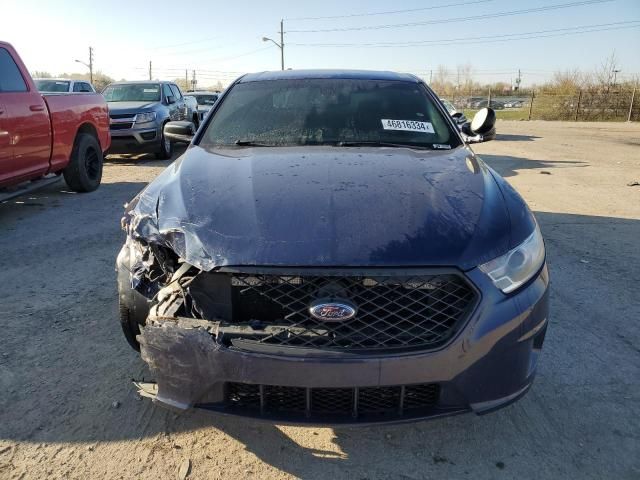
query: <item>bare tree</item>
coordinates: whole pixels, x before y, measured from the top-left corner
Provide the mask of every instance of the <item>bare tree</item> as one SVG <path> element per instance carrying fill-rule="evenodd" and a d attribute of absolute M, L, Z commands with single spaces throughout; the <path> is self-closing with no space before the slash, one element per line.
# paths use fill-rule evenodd
<path fill-rule="evenodd" d="M 52 76 L 50 72 L 46 71 L 39 71 L 37 70 L 33 72 L 32 71 L 31 76 L 34 78 L 52 78 Z"/>
<path fill-rule="evenodd" d="M 618 61 L 614 50 L 602 63 L 596 70 L 594 75 L 596 83 L 596 87 L 600 90 L 608 93 L 613 84 L 616 73 L 620 71 Z"/>

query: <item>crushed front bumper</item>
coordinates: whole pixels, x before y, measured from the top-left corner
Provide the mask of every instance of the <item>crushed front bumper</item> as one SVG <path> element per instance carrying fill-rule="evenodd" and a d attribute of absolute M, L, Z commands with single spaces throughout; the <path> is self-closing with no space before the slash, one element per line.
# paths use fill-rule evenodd
<path fill-rule="evenodd" d="M 520 398 L 532 384 L 548 321 L 548 274 L 546 264 L 537 277 L 517 293 L 507 296 L 498 291 L 484 274 L 476 269 L 465 273 L 481 293 L 482 298 L 468 322 L 448 344 L 436 351 L 378 356 L 356 355 L 321 356 L 296 356 L 256 352 L 226 347 L 214 341 L 215 328 L 208 328 L 207 321 L 151 316 L 138 337 L 143 359 L 148 363 L 157 384 L 139 384 L 142 394 L 151 397 L 157 402 L 181 409 L 196 407 L 228 413 L 272 419 L 282 423 L 350 423 L 399 422 L 471 411 L 482 414 L 504 406 Z M 362 411 L 365 392 L 369 398 L 381 398 L 385 408 Z M 416 409 L 406 408 L 414 392 L 427 391 L 431 392 Z M 320 402 L 326 405 L 327 399 L 343 403 L 340 412 L 317 408 Z M 293 409 L 289 409 L 293 397 L 298 398 Z"/>

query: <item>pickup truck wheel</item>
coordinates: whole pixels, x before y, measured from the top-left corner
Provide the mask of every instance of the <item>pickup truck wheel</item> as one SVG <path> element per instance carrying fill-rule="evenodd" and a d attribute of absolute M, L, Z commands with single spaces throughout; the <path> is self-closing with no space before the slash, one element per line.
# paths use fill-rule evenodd
<path fill-rule="evenodd" d="M 160 145 L 160 149 L 155 155 L 157 159 L 165 160 L 171 158 L 173 153 L 173 143 L 169 139 L 165 137 L 163 130 L 162 133 Z"/>
<path fill-rule="evenodd" d="M 96 190 L 100 184 L 102 175 L 103 165 L 103 153 L 97 140 L 93 135 L 82 133 L 76 137 L 69 164 L 63 171 L 64 178 L 69 187 L 74 191 L 79 192 L 88 192 Z"/>

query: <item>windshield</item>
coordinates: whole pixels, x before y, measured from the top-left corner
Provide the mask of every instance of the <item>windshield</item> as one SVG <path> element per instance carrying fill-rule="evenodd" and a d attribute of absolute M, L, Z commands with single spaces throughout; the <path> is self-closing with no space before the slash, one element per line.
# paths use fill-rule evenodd
<path fill-rule="evenodd" d="M 41 92 L 68 92 L 70 83 L 69 81 L 49 80 L 35 80 L 36 88 Z"/>
<path fill-rule="evenodd" d="M 442 102 L 444 106 L 450 114 L 456 113 L 457 111 L 455 107 L 452 103 L 447 100 L 443 99 L 441 99 L 441 103 Z"/>
<path fill-rule="evenodd" d="M 345 79 L 288 79 L 241 83 L 234 86 L 222 101 L 199 144 L 204 148 L 228 145 L 290 146 L 303 145 L 319 145 L 356 146 L 360 143 L 427 148 L 454 148 L 462 143 L 429 96 L 423 85 L 404 81 Z"/>
<path fill-rule="evenodd" d="M 218 96 L 216 95 L 193 95 L 196 99 L 198 105 L 205 105 L 210 106 L 214 104 L 218 98 Z"/>
<path fill-rule="evenodd" d="M 123 84 L 109 85 L 103 92 L 106 102 L 126 102 L 130 101 L 153 102 L 160 101 L 160 85 L 155 83 L 143 84 Z"/>

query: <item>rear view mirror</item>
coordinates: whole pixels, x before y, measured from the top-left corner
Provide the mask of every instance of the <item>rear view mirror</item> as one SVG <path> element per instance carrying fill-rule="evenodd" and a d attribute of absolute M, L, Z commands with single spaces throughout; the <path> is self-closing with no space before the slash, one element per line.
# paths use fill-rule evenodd
<path fill-rule="evenodd" d="M 167 99 L 167 103 L 170 104 L 176 103 L 175 102 L 175 97 L 173 96 L 167 96 L 166 99 Z"/>
<path fill-rule="evenodd" d="M 172 142 L 177 143 L 190 143 L 195 134 L 195 127 L 192 122 L 184 121 L 171 121 L 164 125 L 164 136 Z"/>

